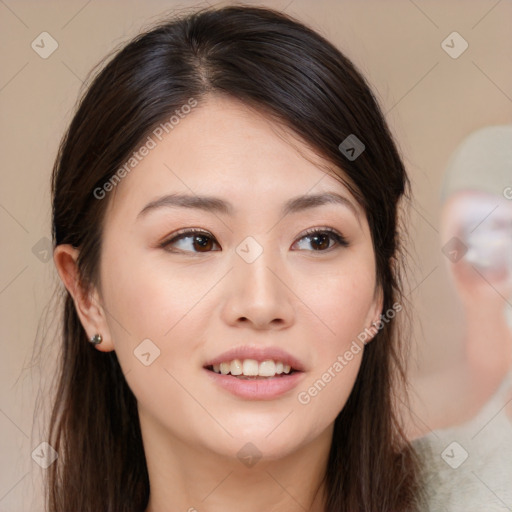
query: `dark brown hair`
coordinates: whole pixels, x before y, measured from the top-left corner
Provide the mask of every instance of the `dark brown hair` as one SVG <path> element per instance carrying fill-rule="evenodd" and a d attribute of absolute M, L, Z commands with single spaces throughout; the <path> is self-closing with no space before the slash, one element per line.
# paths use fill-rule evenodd
<path fill-rule="evenodd" d="M 116 52 L 96 75 L 85 92 L 60 147 L 52 175 L 53 245 L 70 244 L 79 249 L 78 268 L 83 291 L 98 285 L 103 225 L 109 198 L 99 201 L 93 193 L 117 172 L 149 133 L 193 97 L 201 104 L 211 93 L 238 99 L 287 127 L 291 132 L 339 170 L 337 174 L 364 208 L 371 232 L 377 271 L 377 284 L 383 289 L 383 312 L 404 301 L 401 286 L 399 210 L 401 197 L 408 194 L 409 184 L 405 169 L 379 106 L 366 81 L 347 58 L 321 35 L 290 17 L 270 9 L 235 5 L 221 8 L 209 8 L 173 18 L 140 35 Z M 48 439 L 60 458 L 47 469 L 47 507 L 50 512 L 143 512 L 149 498 L 149 482 L 138 417 L 136 399 L 127 384 L 115 353 L 97 351 L 89 344 L 69 292 L 62 290 L 64 306 L 59 366 Z M 336 419 L 326 474 L 326 512 L 413 512 L 421 495 L 418 460 L 404 433 L 396 405 L 399 387 L 405 383 L 405 344 L 394 319 L 387 322 L 365 349 L 360 370 L 347 403 Z M 356 159 L 348 159 L 338 147 L 351 133 L 365 144 L 365 149 Z"/>

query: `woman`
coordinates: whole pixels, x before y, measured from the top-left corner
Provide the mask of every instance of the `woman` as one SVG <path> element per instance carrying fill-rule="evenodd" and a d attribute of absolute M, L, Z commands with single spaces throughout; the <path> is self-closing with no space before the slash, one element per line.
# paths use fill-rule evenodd
<path fill-rule="evenodd" d="M 399 204 L 410 183 L 378 104 L 363 77 L 345 56 L 318 34 L 293 19 L 270 9 L 233 6 L 206 10 L 165 23 L 133 40 L 113 57 L 88 88 L 60 148 L 53 175 L 53 210 L 54 262 L 66 288 L 61 369 L 49 440 L 60 457 L 48 470 L 48 509 L 54 511 L 272 510 L 277 511 L 415 511 L 422 503 L 418 458 L 405 437 L 395 399 L 404 383 L 404 332 L 397 329 L 404 316 L 400 284 L 400 239 L 397 226 Z"/>

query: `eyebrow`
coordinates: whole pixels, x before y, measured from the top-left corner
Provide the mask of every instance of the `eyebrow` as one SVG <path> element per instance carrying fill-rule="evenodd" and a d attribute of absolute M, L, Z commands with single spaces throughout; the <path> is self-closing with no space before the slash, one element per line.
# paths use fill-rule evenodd
<path fill-rule="evenodd" d="M 145 215 L 150 212 L 163 207 L 170 208 L 174 208 L 178 207 L 183 208 L 199 209 L 204 211 L 232 216 L 235 210 L 231 203 L 221 198 L 210 196 L 202 196 L 183 194 L 169 194 L 161 197 L 147 204 L 137 215 L 137 219 Z M 351 210 L 359 221 L 359 212 L 350 200 L 334 191 L 314 195 L 310 194 L 295 197 L 287 201 L 284 205 L 281 212 L 283 216 L 313 208 L 329 204 L 334 204 L 341 205 Z"/>

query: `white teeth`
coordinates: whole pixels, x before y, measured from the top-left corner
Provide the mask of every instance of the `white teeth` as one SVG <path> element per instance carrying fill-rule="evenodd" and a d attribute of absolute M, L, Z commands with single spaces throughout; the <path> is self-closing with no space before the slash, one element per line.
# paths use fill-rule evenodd
<path fill-rule="evenodd" d="M 222 362 L 222 363 L 213 365 L 213 371 L 225 375 L 229 374 L 236 376 L 250 376 L 273 377 L 276 375 L 285 374 L 289 374 L 291 370 L 291 366 L 280 361 L 268 360 L 263 361 L 260 363 L 253 359 L 247 359 L 243 360 L 237 359 L 233 359 L 235 360 Z"/>
<path fill-rule="evenodd" d="M 243 369 L 242 362 L 238 359 L 234 359 L 236 360 L 231 361 L 230 367 L 230 371 L 232 375 L 240 375 L 243 373 Z"/>
<path fill-rule="evenodd" d="M 273 360 L 268 360 L 261 362 L 259 365 L 259 375 L 262 376 L 274 376 L 276 373 L 276 365 Z"/>
<path fill-rule="evenodd" d="M 258 374 L 259 366 L 257 361 L 252 359 L 247 359 L 243 361 L 243 374 L 247 376 L 257 376 Z"/>

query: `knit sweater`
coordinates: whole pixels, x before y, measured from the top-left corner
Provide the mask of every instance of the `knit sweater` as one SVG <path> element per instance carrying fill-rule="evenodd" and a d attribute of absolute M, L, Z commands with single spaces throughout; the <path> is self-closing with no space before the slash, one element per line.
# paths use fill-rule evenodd
<path fill-rule="evenodd" d="M 512 372 L 507 375 L 497 391 L 472 420 L 454 427 L 433 431 L 423 438 L 417 439 L 413 443 L 424 463 L 424 479 L 428 505 L 424 512 L 484 512 L 512 512 Z"/>

